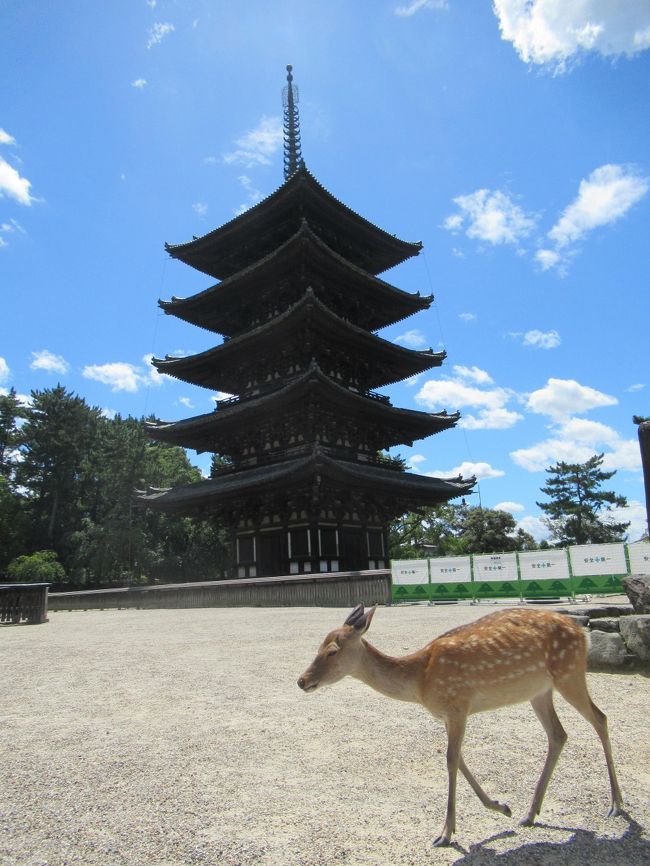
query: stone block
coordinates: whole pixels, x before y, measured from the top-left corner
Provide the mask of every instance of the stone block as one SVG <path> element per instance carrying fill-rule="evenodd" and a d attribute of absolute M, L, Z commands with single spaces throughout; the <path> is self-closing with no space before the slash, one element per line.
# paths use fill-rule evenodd
<path fill-rule="evenodd" d="M 628 576 L 622 580 L 622 585 L 632 604 L 635 614 L 644 615 L 650 615 L 650 575 L 637 575 Z"/>
<path fill-rule="evenodd" d="M 631 615 L 620 618 L 620 628 L 621 636 L 629 652 L 633 653 L 645 662 L 650 661 L 650 615 Z"/>
<path fill-rule="evenodd" d="M 590 637 L 590 645 L 588 657 L 588 669 L 593 670 L 617 668 L 623 668 L 626 663 L 627 649 L 620 634 L 601 631 L 592 631 Z"/>
<path fill-rule="evenodd" d="M 618 617 L 609 618 L 605 617 L 603 618 L 591 619 L 589 622 L 589 627 L 592 631 L 596 630 L 606 632 L 619 632 L 619 623 L 620 621 Z"/>

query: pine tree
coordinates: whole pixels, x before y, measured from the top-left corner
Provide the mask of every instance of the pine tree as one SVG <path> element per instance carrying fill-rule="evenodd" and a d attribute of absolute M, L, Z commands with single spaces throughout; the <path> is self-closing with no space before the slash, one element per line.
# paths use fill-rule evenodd
<path fill-rule="evenodd" d="M 615 471 L 602 471 L 604 454 L 600 453 L 581 464 L 571 464 L 561 461 L 547 469 L 548 479 L 541 491 L 550 498 L 550 502 L 536 503 L 547 516 L 544 520 L 557 546 L 625 541 L 625 534 L 630 524 L 605 518 L 600 514 L 604 507 L 627 507 L 627 499 L 611 491 L 602 490 L 601 485 L 615 475 Z"/>

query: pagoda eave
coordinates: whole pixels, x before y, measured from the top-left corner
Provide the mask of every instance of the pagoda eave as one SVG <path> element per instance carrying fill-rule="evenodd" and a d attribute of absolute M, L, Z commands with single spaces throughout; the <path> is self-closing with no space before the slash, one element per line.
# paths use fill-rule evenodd
<path fill-rule="evenodd" d="M 205 235 L 182 244 L 165 244 L 166 251 L 174 258 L 218 279 L 223 279 L 247 267 L 257 258 L 275 248 L 298 229 L 293 214 L 312 214 L 312 221 L 319 224 L 318 234 L 327 242 L 342 237 L 352 237 L 351 247 L 339 250 L 349 260 L 373 274 L 378 274 L 420 253 L 422 242 L 408 242 L 397 238 L 362 217 L 337 199 L 318 182 L 303 164 L 285 183 L 263 200 L 232 220 Z M 257 239 L 252 248 L 248 240 L 252 236 Z"/>

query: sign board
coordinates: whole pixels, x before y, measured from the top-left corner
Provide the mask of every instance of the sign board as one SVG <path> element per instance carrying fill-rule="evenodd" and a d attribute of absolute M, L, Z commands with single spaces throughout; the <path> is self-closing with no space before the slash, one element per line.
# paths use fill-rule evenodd
<path fill-rule="evenodd" d="M 394 560 L 391 563 L 392 578 L 393 584 L 402 585 L 429 584 L 428 559 Z"/>
<path fill-rule="evenodd" d="M 476 555 L 473 557 L 474 569 L 474 580 L 477 582 L 490 581 L 517 581 L 518 577 L 516 553 L 504 553 L 502 554 L 488 554 Z"/>
<path fill-rule="evenodd" d="M 568 580 L 570 576 L 567 554 L 565 550 L 546 550 L 544 551 L 532 551 L 519 553 L 519 562 L 521 579 L 534 581 L 545 580 Z"/>
<path fill-rule="evenodd" d="M 628 545 L 628 552 L 630 564 L 630 569 L 632 574 L 650 574 L 650 543 L 646 542 L 639 542 Z"/>
<path fill-rule="evenodd" d="M 590 576 L 627 574 L 627 565 L 625 557 L 625 547 L 623 543 L 618 544 L 582 545 L 569 547 L 572 572 L 575 577 Z"/>
<path fill-rule="evenodd" d="M 447 557 L 431 559 L 430 563 L 431 577 L 431 582 L 437 584 L 462 583 L 471 581 L 471 559 L 468 555 L 464 557 Z"/>

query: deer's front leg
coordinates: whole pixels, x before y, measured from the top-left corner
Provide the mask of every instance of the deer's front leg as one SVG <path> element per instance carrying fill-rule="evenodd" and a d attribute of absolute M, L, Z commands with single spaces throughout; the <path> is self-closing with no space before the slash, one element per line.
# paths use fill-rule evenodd
<path fill-rule="evenodd" d="M 448 741 L 447 750 L 448 796 L 446 818 L 442 833 L 434 842 L 434 846 L 439 847 L 448 845 L 455 830 L 456 792 L 458 771 L 461 758 L 461 751 L 466 723 L 466 716 L 458 716 L 447 719 L 446 724 Z"/>

